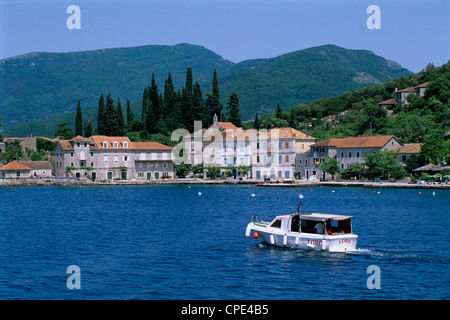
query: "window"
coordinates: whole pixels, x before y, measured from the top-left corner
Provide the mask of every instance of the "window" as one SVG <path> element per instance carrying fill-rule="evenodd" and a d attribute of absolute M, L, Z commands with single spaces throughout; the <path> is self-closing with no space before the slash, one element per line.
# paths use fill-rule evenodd
<path fill-rule="evenodd" d="M 72 158 L 74 154 L 72 151 L 70 155 Z"/>
<path fill-rule="evenodd" d="M 302 144 L 302 149 L 304 149 L 304 144 Z"/>
<path fill-rule="evenodd" d="M 167 166 L 168 166 L 166 162 L 163 163 L 163 168 L 167 168 Z"/>
<path fill-rule="evenodd" d="M 129 142 L 125 141 L 124 140 L 123 145 L 124 148 L 128 148 L 128 143 Z"/>
<path fill-rule="evenodd" d="M 279 141 L 279 150 L 283 149 L 282 148 L 282 143 L 283 142 Z"/>
<path fill-rule="evenodd" d="M 70 164 L 71 167 L 74 167 L 74 163 L 72 161 Z"/>
<path fill-rule="evenodd" d="M 289 171 L 285 171 L 285 178 L 289 178 L 290 176 L 290 172 Z"/>
<path fill-rule="evenodd" d="M 283 162 L 282 161 L 282 157 L 283 156 L 279 155 L 279 163 Z"/>
<path fill-rule="evenodd" d="M 90 166 L 93 167 L 94 165 L 94 163 L 92 162 L 90 162 Z"/>
<path fill-rule="evenodd" d="M 341 158 L 344 158 L 344 152 L 341 152 Z"/>
<path fill-rule="evenodd" d="M 341 163 L 341 169 L 344 169 L 344 165 L 345 164 Z"/>
<path fill-rule="evenodd" d="M 77 147 L 80 147 L 80 143 L 77 143 Z"/>
<path fill-rule="evenodd" d="M 285 143 L 285 148 L 289 148 L 289 143 L 287 140 Z"/>
<path fill-rule="evenodd" d="M 305 159 L 305 165 L 308 165 L 308 160 Z"/>
<path fill-rule="evenodd" d="M 84 143 L 84 147 L 87 147 L 87 143 Z"/>
<path fill-rule="evenodd" d="M 279 219 L 275 220 L 270 226 L 270 227 L 277 228 L 281 228 L 281 220 Z"/>
<path fill-rule="evenodd" d="M 90 152 L 91 157 L 93 157 L 94 156 L 93 152 Z"/>
<path fill-rule="evenodd" d="M 105 163 L 108 162 L 108 156 L 104 156 L 104 161 Z"/>
<path fill-rule="evenodd" d="M 360 157 L 360 153 L 358 151 L 356 154 L 357 159 L 358 158 Z"/>
<path fill-rule="evenodd" d="M 123 160 L 126 161 L 128 161 L 128 156 L 123 156 Z"/>
<path fill-rule="evenodd" d="M 113 143 L 113 148 L 118 148 L 118 143 L 119 142 L 115 141 Z"/>
<path fill-rule="evenodd" d="M 103 147 L 104 148 L 108 148 L 108 143 L 109 142 L 105 141 L 102 143 Z"/>
<path fill-rule="evenodd" d="M 260 156 L 257 156 L 256 158 L 256 162 L 259 163 L 260 161 Z"/>
<path fill-rule="evenodd" d="M 286 155 L 285 158 L 285 162 L 289 162 L 289 155 Z"/>
<path fill-rule="evenodd" d="M 301 165 L 302 165 L 302 160 L 299 160 L 298 164 Z"/>
<path fill-rule="evenodd" d="M 353 157 L 352 156 L 352 154 L 353 153 L 349 152 L 349 158 Z"/>
<path fill-rule="evenodd" d="M 117 162 L 119 161 L 118 156 L 114 156 L 114 162 L 118 163 Z"/>
<path fill-rule="evenodd" d="M 20 177 L 20 171 L 17 171 L 16 173 L 16 177 Z"/>

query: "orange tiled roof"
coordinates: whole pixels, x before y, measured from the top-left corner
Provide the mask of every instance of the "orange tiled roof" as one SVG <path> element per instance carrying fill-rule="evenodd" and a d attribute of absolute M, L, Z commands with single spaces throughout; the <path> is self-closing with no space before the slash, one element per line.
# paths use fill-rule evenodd
<path fill-rule="evenodd" d="M 414 88 L 416 88 L 427 87 L 429 83 L 430 82 L 426 82 L 424 83 L 419 85 Z"/>
<path fill-rule="evenodd" d="M 172 148 L 166 145 L 156 142 L 133 142 L 134 148 L 137 150 L 172 150 Z"/>
<path fill-rule="evenodd" d="M 331 146 L 335 147 L 343 140 L 345 140 L 342 138 L 331 138 L 333 139 L 328 139 L 311 145 L 311 147 L 320 147 Z"/>
<path fill-rule="evenodd" d="M 52 169 L 52 165 L 51 162 L 47 161 L 19 161 L 18 163 L 31 168 L 32 169 Z"/>
<path fill-rule="evenodd" d="M 238 129 L 238 127 L 236 127 L 233 123 L 229 122 L 217 122 L 217 123 L 221 128 L 226 130 L 227 129 Z"/>
<path fill-rule="evenodd" d="M 63 150 L 69 151 L 73 151 L 74 150 L 73 146 L 70 142 L 70 140 L 60 140 L 58 141 L 61 146 Z"/>
<path fill-rule="evenodd" d="M 413 87 L 409 87 L 401 90 L 396 91 L 398 92 L 408 92 L 415 91 L 415 88 Z"/>
<path fill-rule="evenodd" d="M 88 142 L 92 141 L 88 138 L 83 137 L 79 135 L 75 137 L 69 140 L 69 141 L 76 142 Z"/>
<path fill-rule="evenodd" d="M 388 99 L 388 100 L 378 103 L 378 105 L 387 104 L 396 104 L 399 102 L 395 99 Z"/>
<path fill-rule="evenodd" d="M 286 139 L 293 138 L 298 139 L 302 139 L 315 140 L 315 138 L 307 134 L 290 127 L 281 128 L 275 127 L 270 128 L 267 132 L 262 132 L 260 139 L 269 139 L 273 138 Z"/>
<path fill-rule="evenodd" d="M 409 154 L 417 154 L 421 152 L 421 149 L 422 143 L 410 143 L 393 150 L 398 153 Z"/>
<path fill-rule="evenodd" d="M 130 141 L 128 137 L 120 137 L 100 136 L 92 136 L 91 138 L 95 143 L 99 150 L 125 150 L 134 149 L 133 143 Z M 108 148 L 104 148 L 103 145 L 104 141 L 108 142 Z M 114 148 L 113 145 L 114 142 L 118 142 L 118 144 L 117 148 Z M 124 146 L 124 142 L 128 142 L 128 146 L 126 149 Z"/>
<path fill-rule="evenodd" d="M 374 136 L 356 137 L 338 138 L 330 139 L 311 145 L 311 147 L 324 146 L 333 146 L 337 148 L 380 148 L 384 146 L 390 139 L 395 138 L 392 134 L 387 136 Z"/>
<path fill-rule="evenodd" d="M 5 171 L 22 170 L 31 170 L 31 168 L 22 164 L 19 163 L 15 161 L 13 161 L 5 165 L 0 168 L 0 171 Z"/>

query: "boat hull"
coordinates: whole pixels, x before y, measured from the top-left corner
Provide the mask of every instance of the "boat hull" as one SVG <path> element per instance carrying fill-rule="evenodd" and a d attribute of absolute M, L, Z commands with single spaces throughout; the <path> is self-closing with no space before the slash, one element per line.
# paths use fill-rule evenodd
<path fill-rule="evenodd" d="M 325 235 L 308 233 L 288 232 L 287 233 L 265 226 L 261 226 L 250 222 L 245 233 L 248 238 L 252 232 L 252 231 L 258 234 L 257 238 L 264 243 L 280 247 L 300 249 L 311 250 L 320 250 L 334 252 L 347 252 L 356 250 L 356 247 L 358 236 L 354 234 Z"/>

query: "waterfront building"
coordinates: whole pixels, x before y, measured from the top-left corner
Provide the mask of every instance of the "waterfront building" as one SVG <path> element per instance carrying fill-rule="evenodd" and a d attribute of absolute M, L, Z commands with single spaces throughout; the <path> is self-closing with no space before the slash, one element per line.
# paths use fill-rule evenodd
<path fill-rule="evenodd" d="M 87 178 L 93 180 L 130 180 L 134 179 L 141 180 L 149 180 L 174 177 L 174 169 L 172 161 L 172 148 L 156 142 L 131 142 L 128 137 L 93 136 L 89 138 L 78 136 L 68 140 L 59 140 L 55 150 L 55 158 L 54 167 L 55 175 L 59 177 L 66 177 Z"/>
<path fill-rule="evenodd" d="M 295 165 L 296 156 L 304 154 L 308 152 L 310 148 L 315 142 L 315 138 L 307 134 L 290 127 L 282 128 L 273 127 L 266 131 L 262 131 L 258 136 L 252 157 L 252 176 L 257 179 L 261 179 L 268 178 L 277 180 L 292 179 L 297 172 Z"/>
<path fill-rule="evenodd" d="M 309 152 L 302 154 L 297 154 L 296 165 L 296 170 L 300 173 L 301 179 L 328 179 L 332 176 L 320 170 L 320 166 L 326 159 L 326 155 L 330 158 L 336 158 L 340 165 L 342 171 L 348 168 L 350 164 L 358 162 L 362 163 L 369 154 L 373 154 L 382 151 L 388 151 L 397 149 L 403 145 L 395 136 L 389 135 L 385 136 L 373 136 L 359 137 L 337 138 L 329 139 L 311 145 Z"/>

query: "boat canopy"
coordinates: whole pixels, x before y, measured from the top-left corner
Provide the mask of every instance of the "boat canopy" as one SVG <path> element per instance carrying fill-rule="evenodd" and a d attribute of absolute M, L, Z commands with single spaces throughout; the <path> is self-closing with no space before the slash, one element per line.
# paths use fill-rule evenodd
<path fill-rule="evenodd" d="M 303 213 L 305 214 L 300 214 L 300 219 L 303 220 L 322 221 L 327 221 L 329 220 L 334 221 L 345 220 L 353 218 L 353 216 L 337 215 L 330 214 L 314 213 L 306 213 L 308 214 Z"/>

